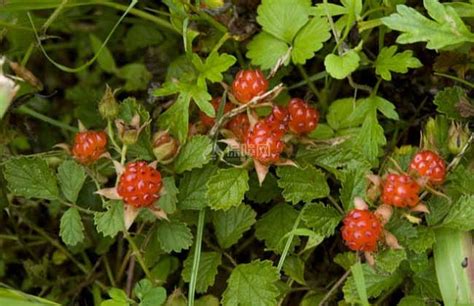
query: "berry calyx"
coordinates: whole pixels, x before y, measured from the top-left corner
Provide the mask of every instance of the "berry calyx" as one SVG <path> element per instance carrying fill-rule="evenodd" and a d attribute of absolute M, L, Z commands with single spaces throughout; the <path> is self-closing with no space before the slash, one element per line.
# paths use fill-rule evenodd
<path fill-rule="evenodd" d="M 436 153 L 432 151 L 428 150 L 424 150 L 417 153 L 413 158 L 409 166 L 409 170 L 415 173 L 421 177 L 425 177 L 431 184 L 436 185 L 442 184 L 444 182 L 446 174 L 446 165 L 444 160 Z"/>
<path fill-rule="evenodd" d="M 99 159 L 102 154 L 106 152 L 107 140 L 107 134 L 102 131 L 84 131 L 76 134 L 74 138 L 72 149 L 72 154 L 75 159 L 82 164 L 91 164 Z"/>
<path fill-rule="evenodd" d="M 159 198 L 159 193 L 162 187 L 162 181 L 160 172 L 147 164 L 145 161 L 138 161 L 136 162 L 132 162 L 127 164 L 122 175 L 120 177 L 117 189 L 117 193 L 121 196 L 124 202 L 137 208 L 150 206 L 155 201 Z"/>
<path fill-rule="evenodd" d="M 248 70 L 240 70 L 237 74 L 232 84 L 232 92 L 234 96 L 240 103 L 245 104 L 251 101 L 255 97 L 260 95 L 266 92 L 269 86 L 269 82 L 259 69 L 254 70 L 250 69 Z"/>
<path fill-rule="evenodd" d="M 199 117 L 204 126 L 208 127 L 212 127 L 215 123 L 215 118 L 207 116 L 204 112 L 200 111 L 199 112 Z M 216 116 L 221 101 L 221 97 L 217 97 L 219 98 L 213 98 L 211 102 L 216 113 Z M 233 109 L 233 105 L 230 103 L 226 103 L 224 106 L 224 114 L 227 113 Z"/>
<path fill-rule="evenodd" d="M 234 135 L 240 142 L 244 141 L 245 137 L 247 134 L 250 127 L 250 123 L 247 114 L 243 113 L 234 117 L 227 123 L 227 127 Z"/>
<path fill-rule="evenodd" d="M 263 164 L 271 164 L 280 161 L 280 155 L 284 148 L 284 144 L 281 140 L 280 132 L 275 130 L 263 120 L 258 122 L 253 128 L 249 130 L 245 138 L 245 151 L 255 159 Z"/>
<path fill-rule="evenodd" d="M 375 214 L 368 210 L 354 209 L 345 216 L 343 222 L 343 226 L 341 230 L 343 239 L 348 248 L 354 251 L 359 251 L 372 252 L 376 250 L 378 241 L 380 240 L 382 232 L 382 224 Z"/>
<path fill-rule="evenodd" d="M 289 114 L 288 109 L 282 106 L 275 105 L 272 109 L 272 113 L 265 119 L 265 121 L 275 132 L 279 132 L 281 135 L 279 136 L 283 136 L 288 130 Z"/>
<path fill-rule="evenodd" d="M 391 173 L 387 177 L 383 183 L 383 187 L 382 194 L 381 198 L 383 203 L 394 206 L 399 207 L 414 207 L 418 204 L 419 200 L 419 193 L 421 188 L 419 184 L 409 176 L 404 174 L 400 175 Z"/>
<path fill-rule="evenodd" d="M 294 98 L 290 100 L 288 107 L 289 115 L 289 128 L 293 133 L 298 134 L 306 134 L 316 129 L 319 119 L 319 115 L 318 111 L 303 100 L 298 98 Z"/>

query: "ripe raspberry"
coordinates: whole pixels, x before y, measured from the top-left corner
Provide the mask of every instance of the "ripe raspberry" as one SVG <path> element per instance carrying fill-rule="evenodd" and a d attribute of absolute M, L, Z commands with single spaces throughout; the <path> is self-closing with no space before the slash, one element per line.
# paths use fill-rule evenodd
<path fill-rule="evenodd" d="M 205 114 L 204 112 L 200 111 L 199 114 L 200 121 L 207 127 L 212 127 L 215 123 L 215 118 L 210 117 Z M 221 101 L 221 97 L 216 98 L 212 99 L 211 103 L 216 111 L 216 116 Z M 233 105 L 230 103 L 226 103 L 224 106 L 224 114 L 229 112 L 229 111 L 233 109 Z"/>
<path fill-rule="evenodd" d="M 247 134 L 250 127 L 250 123 L 247 114 L 243 113 L 238 115 L 233 118 L 228 122 L 227 127 L 230 131 L 232 131 L 238 140 L 242 142 Z"/>
<path fill-rule="evenodd" d="M 84 131 L 76 134 L 74 140 L 72 148 L 72 154 L 74 158 L 82 164 L 90 164 L 98 160 L 102 154 L 106 152 L 107 140 L 107 134 L 102 131 Z"/>
<path fill-rule="evenodd" d="M 264 121 L 260 121 L 251 129 L 250 129 L 246 136 L 245 143 L 247 153 L 251 155 L 254 159 L 259 161 L 264 164 L 269 164 L 274 163 L 279 161 L 280 155 L 284 148 L 284 143 L 280 140 L 281 136 L 279 131 L 275 131 Z"/>
<path fill-rule="evenodd" d="M 273 106 L 272 112 L 265 120 L 265 121 L 275 132 L 279 132 L 281 134 L 280 137 L 284 135 L 288 130 L 289 113 L 287 108 L 280 106 L 277 105 Z"/>
<path fill-rule="evenodd" d="M 392 173 L 388 175 L 383 184 L 382 196 L 381 197 L 383 203 L 394 206 L 399 207 L 413 207 L 417 205 L 419 201 L 419 197 L 420 187 L 417 182 L 407 175 L 400 175 Z"/>
<path fill-rule="evenodd" d="M 240 103 L 245 104 L 251 101 L 253 98 L 266 92 L 269 86 L 268 80 L 265 77 L 261 71 L 257 69 L 258 70 L 242 70 L 238 72 L 232 84 L 232 92 L 235 97 Z"/>
<path fill-rule="evenodd" d="M 303 100 L 298 98 L 294 98 L 290 100 L 288 107 L 289 113 L 289 128 L 293 133 L 298 134 L 305 134 L 310 132 L 314 130 L 317 126 L 319 119 L 319 114 L 317 110 L 309 105 Z"/>
<path fill-rule="evenodd" d="M 376 250 L 378 241 L 381 237 L 382 231 L 382 226 L 378 218 L 371 212 L 367 210 L 354 209 L 343 219 L 343 226 L 341 230 L 343 239 L 349 248 L 354 251 L 365 251 L 372 252 Z"/>
<path fill-rule="evenodd" d="M 431 183 L 435 185 L 441 184 L 444 182 L 446 174 L 446 165 L 444 160 L 436 153 L 428 150 L 424 150 L 416 154 L 413 158 L 410 164 L 409 169 L 417 174 L 422 177 L 426 177 L 429 181 Z"/>
<path fill-rule="evenodd" d="M 129 205 L 139 208 L 140 207 L 145 207 L 150 205 L 159 198 L 159 193 L 162 187 L 162 181 L 160 172 L 147 164 L 146 162 L 142 161 L 132 162 L 127 164 L 124 171 L 119 180 L 117 190 L 118 194 L 122 197 L 124 202 Z"/>

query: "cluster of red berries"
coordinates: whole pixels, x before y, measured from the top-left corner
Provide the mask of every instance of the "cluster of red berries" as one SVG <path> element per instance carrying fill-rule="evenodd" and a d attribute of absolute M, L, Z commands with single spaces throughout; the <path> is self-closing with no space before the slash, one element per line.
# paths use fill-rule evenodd
<path fill-rule="evenodd" d="M 409 175 L 392 173 L 388 174 L 382 184 L 381 202 L 384 204 L 401 208 L 408 207 L 413 208 L 419 204 L 419 194 L 425 184 L 439 185 L 444 182 L 446 175 L 446 165 L 444 160 L 436 153 L 428 150 L 424 150 L 417 153 L 413 158 L 409 166 Z M 383 231 L 383 226 L 377 215 L 368 210 L 353 209 L 343 220 L 342 237 L 346 244 L 351 250 L 372 252 L 376 250 L 377 243 L 381 238 Z"/>

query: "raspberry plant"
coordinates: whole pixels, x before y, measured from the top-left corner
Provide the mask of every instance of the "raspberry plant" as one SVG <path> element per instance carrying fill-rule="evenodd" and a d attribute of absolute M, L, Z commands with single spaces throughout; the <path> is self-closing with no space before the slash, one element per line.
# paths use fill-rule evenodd
<path fill-rule="evenodd" d="M 474 303 L 472 233 L 474 229 L 474 150 L 472 146 L 472 51 L 474 35 L 471 31 L 473 3 L 426 0 L 422 2 L 345 0 L 338 2 L 299 0 L 230 1 L 226 0 L 104 1 L 33 1 L 11 0 L 0 2 L 0 141 L 0 305 L 158 305 L 254 306 L 273 305 L 466 305 Z"/>

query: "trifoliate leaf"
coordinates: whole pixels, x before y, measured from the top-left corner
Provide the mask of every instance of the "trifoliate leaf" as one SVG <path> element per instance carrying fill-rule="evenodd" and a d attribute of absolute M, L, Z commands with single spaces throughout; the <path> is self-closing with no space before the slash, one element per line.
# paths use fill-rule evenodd
<path fill-rule="evenodd" d="M 328 237 L 334 234 L 335 229 L 341 220 L 342 218 L 341 214 L 335 209 L 333 207 L 327 206 L 321 203 L 316 203 L 312 204 L 306 204 L 302 212 L 302 218 L 306 225 L 314 230 L 317 234 Z"/>
<path fill-rule="evenodd" d="M 273 306 L 277 304 L 277 298 L 279 294 L 279 291 L 275 283 L 279 278 L 277 269 L 273 266 L 271 261 L 266 260 L 264 261 L 254 261 L 250 263 L 238 265 L 232 272 L 227 282 L 228 286 L 223 295 L 222 302 L 223 306 L 246 306 L 250 305 L 255 306 Z"/>
<path fill-rule="evenodd" d="M 123 203 L 119 201 L 111 201 L 108 206 L 107 211 L 103 212 L 96 212 L 94 215 L 94 222 L 97 228 L 98 232 L 103 234 L 105 237 L 109 236 L 113 238 L 117 233 L 125 229 L 124 220 L 124 210 Z"/>
<path fill-rule="evenodd" d="M 215 166 L 207 165 L 206 167 L 186 172 L 181 180 L 179 187 L 178 200 L 178 209 L 189 209 L 198 210 L 208 206 L 207 189 L 207 183 L 211 176 L 218 170 Z"/>
<path fill-rule="evenodd" d="M 97 61 L 101 69 L 102 69 L 107 72 L 111 73 L 115 73 L 117 70 L 116 64 L 111 52 L 110 51 L 106 46 L 102 46 L 103 42 L 96 36 L 92 34 L 89 36 L 91 44 L 93 50 L 96 54 L 98 53 L 101 47 L 103 48 L 97 58 Z"/>
<path fill-rule="evenodd" d="M 209 180 L 207 184 L 208 189 L 207 192 L 207 197 L 209 201 L 209 206 L 215 210 L 220 209 L 227 210 L 234 206 L 240 205 L 244 197 L 245 193 L 249 188 L 248 181 L 248 174 L 247 170 L 239 168 L 230 168 L 228 169 L 219 169 Z"/>
<path fill-rule="evenodd" d="M 278 186 L 283 189 L 283 195 L 286 200 L 295 204 L 299 203 L 301 201 L 308 203 L 315 199 L 326 197 L 329 193 L 329 188 L 324 173 L 310 165 L 303 168 L 283 166 L 285 167 L 278 167 L 277 173 L 280 178 L 278 181 Z"/>
<path fill-rule="evenodd" d="M 78 164 L 72 160 L 67 160 L 61 164 L 58 168 L 58 178 L 62 193 L 63 193 L 66 199 L 72 203 L 76 203 L 78 195 L 86 179 L 86 175 L 83 167 Z"/>
<path fill-rule="evenodd" d="M 127 80 L 123 88 L 126 91 L 131 91 L 144 90 L 147 88 L 148 84 L 152 77 L 152 75 L 147 69 L 145 65 L 141 63 L 132 63 L 124 66 L 117 70 L 117 76 L 122 79 Z"/>
<path fill-rule="evenodd" d="M 170 214 L 174 212 L 175 212 L 176 208 L 177 198 L 179 191 L 176 186 L 174 178 L 170 176 L 171 177 L 167 177 L 163 178 L 163 187 L 165 191 L 158 201 L 158 206 L 162 209 L 167 213 Z"/>
<path fill-rule="evenodd" d="M 218 266 L 222 263 L 221 254 L 214 252 L 201 252 L 200 256 L 199 267 L 197 273 L 196 292 L 201 293 L 205 293 L 209 287 L 214 285 L 215 277 L 218 272 Z M 184 262 L 184 267 L 182 271 L 182 277 L 185 282 L 190 282 L 192 271 L 193 266 L 194 254 L 190 254 Z"/>
<path fill-rule="evenodd" d="M 437 0 L 424 0 L 423 3 L 429 14 L 433 19 L 429 19 L 414 9 L 403 5 L 397 5 L 397 12 L 387 17 L 382 18 L 383 24 L 392 29 L 402 32 L 398 37 L 396 42 L 402 44 L 406 44 L 418 42 L 427 42 L 427 48 L 437 50 L 445 47 L 457 45 L 469 41 L 474 41 L 474 37 L 467 26 L 463 22 L 455 10 L 451 7 L 443 5 Z"/>
<path fill-rule="evenodd" d="M 278 204 L 265 214 L 257 221 L 255 235 L 259 240 L 263 240 L 267 249 L 271 250 L 277 253 L 281 253 L 282 252 L 287 239 L 282 239 L 287 233 L 291 231 L 298 216 L 298 212 L 291 206 L 287 204 Z M 298 245 L 300 241 L 298 237 L 295 237 L 290 248 L 290 253 L 296 245 Z"/>
<path fill-rule="evenodd" d="M 242 237 L 243 233 L 249 230 L 256 221 L 256 212 L 248 205 L 243 204 L 236 207 L 233 207 L 226 211 L 219 211 L 213 212 L 212 219 L 212 223 L 213 223 L 217 240 L 220 246 L 224 249 L 228 248 L 238 242 L 238 240 Z"/>
<path fill-rule="evenodd" d="M 5 178 L 8 182 L 8 186 L 11 192 L 18 196 L 22 196 L 28 198 L 35 198 L 53 200 L 58 199 L 59 193 L 56 178 L 51 170 L 45 160 L 35 157 L 33 158 L 21 157 L 11 159 L 6 163 L 4 172 Z"/>
<path fill-rule="evenodd" d="M 469 103 L 469 101 L 464 90 L 459 87 L 455 86 L 453 87 L 449 87 L 444 89 L 437 93 L 435 97 L 433 102 L 437 107 L 437 111 L 446 115 L 448 118 L 458 120 L 465 119 L 460 115 L 458 105 L 462 102 Z"/>
<path fill-rule="evenodd" d="M 302 285 L 306 285 L 306 282 L 304 278 L 305 265 L 304 261 L 300 258 L 296 256 L 290 256 L 285 259 L 285 261 L 283 267 L 283 271 L 284 271 L 286 275 L 290 277 L 297 282 Z"/>
<path fill-rule="evenodd" d="M 204 165 L 210 161 L 210 156 L 212 149 L 212 142 L 210 138 L 200 135 L 198 135 L 193 137 L 183 146 L 174 163 L 175 170 L 178 174 L 196 168 L 200 168 Z"/>
<path fill-rule="evenodd" d="M 298 64 L 303 64 L 309 59 L 313 57 L 314 53 L 322 48 L 324 42 L 328 40 L 331 37 L 329 24 L 326 18 L 318 17 L 313 17 L 301 30 L 297 35 L 294 41 L 293 47 L 292 54 L 291 53 L 293 63 Z"/>
<path fill-rule="evenodd" d="M 158 120 L 158 124 L 161 129 L 167 129 L 182 143 L 184 143 L 187 137 L 188 132 L 189 106 L 191 97 L 190 94 L 185 93 L 180 95 L 179 95 L 176 101 L 170 108 L 160 115 Z"/>
<path fill-rule="evenodd" d="M 60 235 L 63 241 L 68 245 L 73 246 L 80 242 L 84 240 L 84 227 L 81 220 L 81 217 L 77 208 L 72 207 L 67 210 L 63 215 L 60 222 Z"/>
<path fill-rule="evenodd" d="M 225 53 L 219 55 L 216 51 L 209 53 L 209 55 L 203 64 L 202 61 L 196 54 L 193 54 L 193 63 L 198 71 L 200 72 L 200 78 L 207 79 L 212 82 L 219 82 L 223 80 L 223 77 L 222 73 L 228 70 L 236 61 L 235 57 Z"/>
<path fill-rule="evenodd" d="M 278 187 L 277 180 L 272 173 L 268 173 L 265 178 L 265 179 L 260 187 L 256 173 L 252 173 L 250 176 L 249 186 L 250 186 L 249 190 L 246 195 L 248 199 L 252 201 L 260 204 L 267 203 L 271 201 L 275 198 L 279 196 L 281 197 L 281 189 Z"/>
<path fill-rule="evenodd" d="M 139 306 L 158 306 L 163 305 L 166 300 L 166 289 L 162 287 L 154 287 L 150 280 L 146 279 L 142 279 L 142 280 L 138 282 L 135 286 L 134 291 L 140 302 Z"/>
<path fill-rule="evenodd" d="M 339 56 L 334 54 L 330 54 L 325 57 L 324 63 L 326 70 L 333 78 L 338 79 L 344 79 L 357 69 L 359 65 L 360 58 L 358 54 L 355 50 L 350 50 L 341 56 Z"/>
<path fill-rule="evenodd" d="M 184 249 L 188 249 L 192 245 L 193 237 L 191 232 L 187 225 L 183 223 L 172 221 L 163 221 L 158 224 L 157 231 L 157 237 L 160 243 L 161 247 L 165 252 L 169 253 L 173 251 L 179 253 Z"/>
<path fill-rule="evenodd" d="M 386 249 L 385 251 L 379 252 L 375 255 L 376 264 L 376 268 L 388 273 L 393 273 L 398 267 L 403 260 L 407 259 L 407 255 L 405 249 L 396 250 L 390 249 Z"/>
<path fill-rule="evenodd" d="M 248 50 L 246 54 L 248 58 L 250 58 L 253 65 L 259 66 L 263 69 L 270 69 L 274 67 L 278 61 L 282 58 L 287 54 L 289 49 L 289 45 L 285 42 L 265 32 L 261 32 L 255 36 L 247 46 Z M 290 57 L 289 56 L 284 63 L 286 66 L 289 62 Z M 269 53 L 268 50 L 273 50 Z"/>
<path fill-rule="evenodd" d="M 443 221 L 442 225 L 443 227 L 463 231 L 469 231 L 474 229 L 474 223 L 471 221 L 474 220 L 474 195 L 463 195 L 460 199 L 453 204 L 448 214 Z"/>
<path fill-rule="evenodd" d="M 413 52 L 410 50 L 405 51 L 400 53 L 396 53 L 397 49 L 397 46 L 391 46 L 382 48 L 375 62 L 376 73 L 381 76 L 384 80 L 389 81 L 392 79 L 391 72 L 404 73 L 408 72 L 408 68 L 418 68 L 422 66 L 421 62 L 415 57 L 413 57 Z"/>

